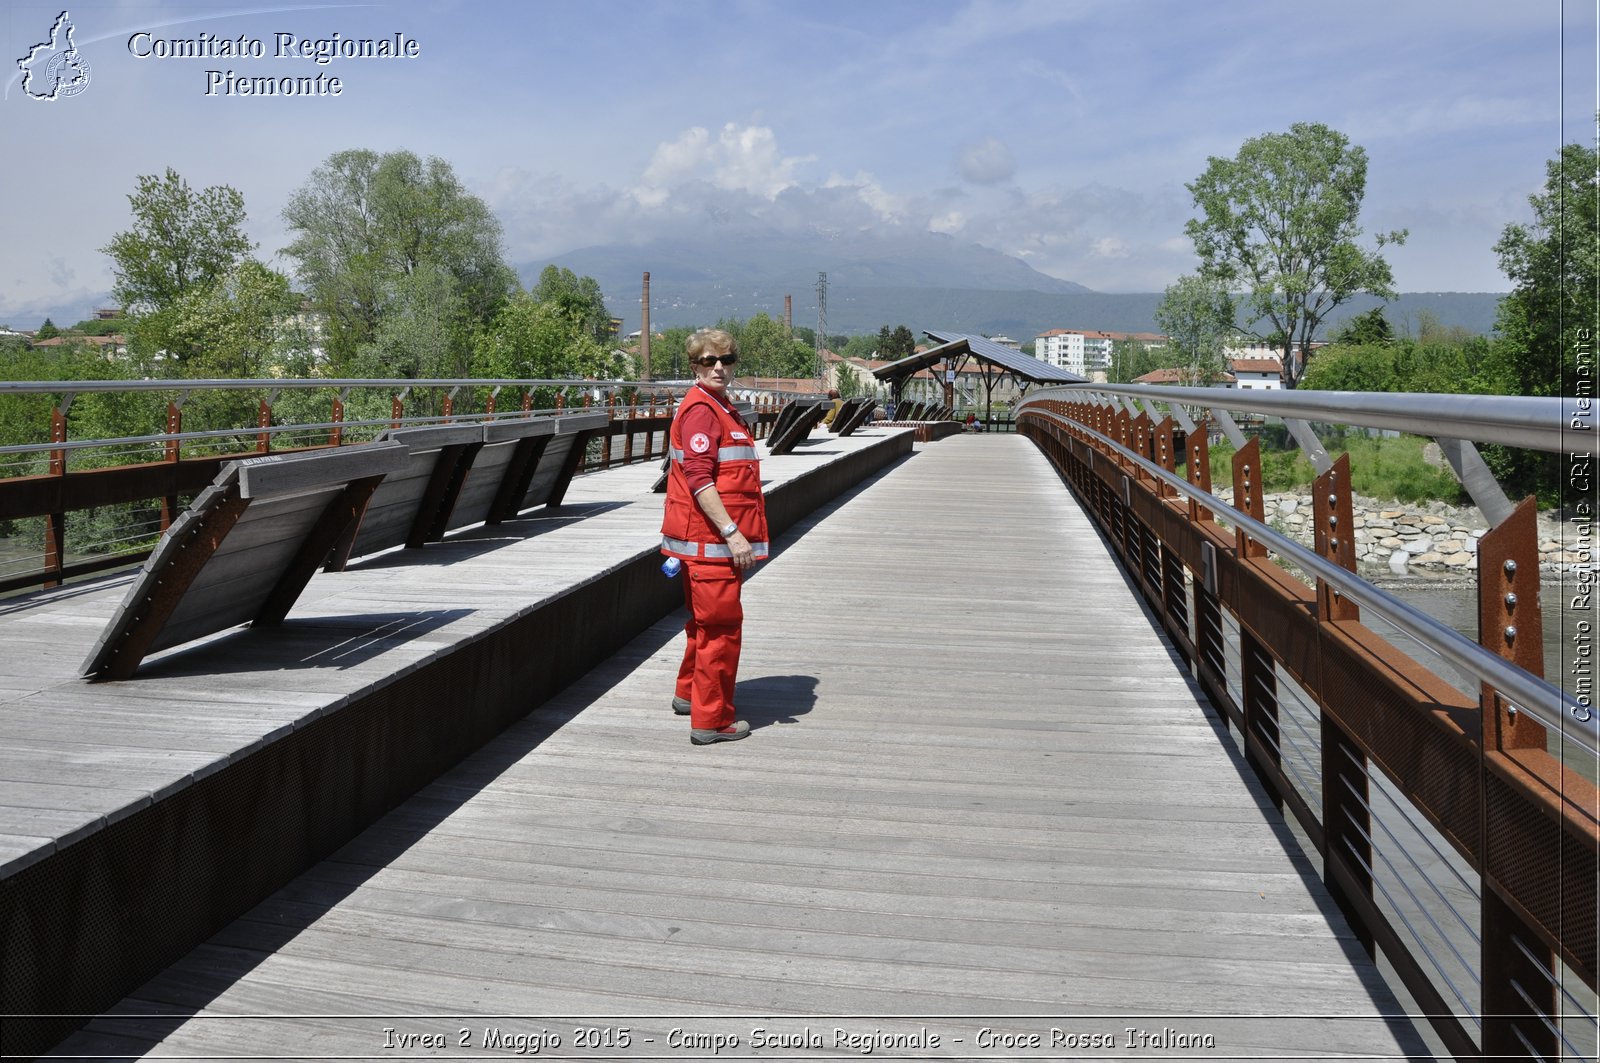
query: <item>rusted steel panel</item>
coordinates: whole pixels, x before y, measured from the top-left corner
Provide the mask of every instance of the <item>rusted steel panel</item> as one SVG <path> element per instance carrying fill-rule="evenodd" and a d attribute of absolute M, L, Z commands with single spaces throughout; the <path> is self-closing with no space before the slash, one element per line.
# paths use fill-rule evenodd
<path fill-rule="evenodd" d="M 1540 581 L 1535 499 L 1528 497 L 1507 518 L 1480 539 L 1478 548 L 1479 568 L 1478 595 L 1479 641 L 1484 647 L 1533 674 L 1544 675 L 1542 613 L 1540 607 Z M 1545 728 L 1528 713 L 1513 713 L 1491 688 L 1484 686 L 1481 704 L 1490 723 L 1489 748 L 1546 750 L 1548 737 Z"/>
<path fill-rule="evenodd" d="M 1262 474 L 1258 439 L 1251 438 L 1245 446 L 1236 451 L 1232 459 L 1233 473 L 1233 508 L 1259 521 L 1263 521 Z M 1236 553 L 1242 557 L 1258 557 L 1267 555 L 1266 546 L 1250 540 L 1240 529 L 1237 534 Z"/>
<path fill-rule="evenodd" d="M 1564 801 L 1538 786 L 1502 754 L 1487 755 L 1484 825 L 1488 843 L 1484 864 L 1486 881 L 1505 899 L 1521 921 L 1536 931 L 1539 938 L 1551 945 L 1588 985 L 1595 985 L 1597 974 L 1597 943 L 1600 939 L 1596 916 L 1600 908 L 1596 870 L 1597 837 L 1592 803 L 1586 808 L 1579 807 L 1580 795 Z"/>
<path fill-rule="evenodd" d="M 1330 469 L 1315 478 L 1313 486 L 1313 549 L 1321 557 L 1351 572 L 1356 570 L 1349 458 L 1347 454 L 1341 454 Z M 1317 583 L 1318 615 L 1327 620 L 1359 620 L 1359 609 L 1356 603 L 1344 599 L 1337 590 L 1319 579 Z"/>
<path fill-rule="evenodd" d="M 1475 702 L 1356 622 L 1333 622 L 1321 626 L 1321 683 L 1312 690 L 1322 708 L 1376 764 L 1394 779 L 1421 811 L 1462 853 L 1475 862 L 1481 852 L 1481 837 L 1477 734 L 1478 715 Z"/>

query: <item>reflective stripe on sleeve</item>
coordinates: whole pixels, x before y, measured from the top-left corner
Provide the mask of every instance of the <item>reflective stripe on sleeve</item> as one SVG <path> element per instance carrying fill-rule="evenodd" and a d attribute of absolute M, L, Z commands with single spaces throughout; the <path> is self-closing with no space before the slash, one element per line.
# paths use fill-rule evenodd
<path fill-rule="evenodd" d="M 717 457 L 718 462 L 751 461 L 757 460 L 758 455 L 755 447 L 751 446 L 718 448 Z M 682 464 L 685 458 L 685 452 L 679 448 L 669 448 L 669 456 L 672 461 Z"/>
<path fill-rule="evenodd" d="M 663 536 L 662 541 L 663 548 L 677 554 L 686 555 L 690 557 L 700 557 L 720 559 L 731 559 L 733 550 L 725 544 L 700 543 Z M 770 544 L 765 541 L 751 544 L 754 556 L 758 558 L 767 558 L 770 554 Z"/>

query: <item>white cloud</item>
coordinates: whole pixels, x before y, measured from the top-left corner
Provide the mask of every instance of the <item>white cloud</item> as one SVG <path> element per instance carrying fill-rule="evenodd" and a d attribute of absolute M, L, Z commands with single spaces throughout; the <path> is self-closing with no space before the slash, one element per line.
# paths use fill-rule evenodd
<path fill-rule="evenodd" d="M 958 158 L 958 169 L 966 180 L 979 184 L 995 184 L 1009 179 L 1015 172 L 1015 162 L 1008 147 L 997 138 L 990 136 L 977 143 L 963 147 Z"/>
<path fill-rule="evenodd" d="M 728 122 L 714 141 L 704 127 L 691 127 L 673 141 L 659 144 L 632 194 L 643 205 L 650 207 L 663 205 L 677 187 L 692 180 L 704 180 L 723 190 L 745 192 L 771 200 L 796 183 L 795 168 L 814 160 L 814 156 L 781 156 L 772 129 L 760 126 L 743 126 Z"/>
<path fill-rule="evenodd" d="M 860 202 L 866 205 L 882 220 L 897 220 L 903 215 L 905 207 L 904 199 L 887 192 L 871 174 L 859 172 L 852 178 L 844 178 L 836 174 L 831 175 L 822 187 L 826 189 L 849 189 L 854 191 Z"/>
<path fill-rule="evenodd" d="M 931 219 L 928 226 L 929 230 L 937 233 L 952 234 L 960 231 L 965 227 L 967 219 L 961 211 L 952 210 Z"/>
<path fill-rule="evenodd" d="M 1123 240 L 1117 237 L 1103 237 L 1094 241 L 1090 246 L 1090 253 L 1097 257 L 1113 259 L 1123 259 L 1128 258 L 1130 254 L 1128 246 Z"/>

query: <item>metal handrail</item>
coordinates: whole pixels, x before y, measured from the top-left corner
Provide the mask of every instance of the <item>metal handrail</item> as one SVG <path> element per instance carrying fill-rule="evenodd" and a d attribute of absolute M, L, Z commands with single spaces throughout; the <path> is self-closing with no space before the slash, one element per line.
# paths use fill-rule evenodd
<path fill-rule="evenodd" d="M 1600 717 L 1570 694 L 1510 663 L 1428 615 L 1347 570 L 1331 562 L 1215 496 L 1105 436 L 1053 412 L 1029 410 L 1086 432 L 1147 473 L 1209 509 L 1226 515 L 1227 522 L 1245 530 L 1249 538 L 1264 545 L 1335 588 L 1345 597 L 1375 612 L 1470 675 L 1509 696 L 1518 705 L 1592 755 L 1600 756 Z M 1190 391 L 1207 389 L 1159 389 L 1169 391 Z M 1029 403 L 1043 396 L 1030 396 Z"/>
<path fill-rule="evenodd" d="M 385 388 L 397 390 L 420 387 L 555 387 L 585 389 L 635 388 L 642 390 L 687 387 L 692 381 L 646 381 L 615 378 L 602 379 L 400 378 L 269 378 L 247 379 L 165 379 L 78 381 L 0 381 L 0 396 L 12 395 L 152 391 L 256 390 L 279 390 Z M 815 393 L 740 386 L 742 390 L 759 392 L 782 398 Z"/>
<path fill-rule="evenodd" d="M 1043 400 L 1071 401 L 1086 395 L 1120 396 L 1317 422 L 1334 423 L 1499 444 L 1554 453 L 1566 452 L 1574 426 L 1592 417 L 1592 407 L 1581 406 L 1579 398 L 1563 397 L 1255 390 L 1085 383 L 1055 386 L 1030 393 L 1020 406 Z"/>
<path fill-rule="evenodd" d="M 247 436 L 251 437 L 369 427 L 391 428 L 401 424 L 423 426 L 450 423 L 458 424 L 475 422 L 498 423 L 524 418 L 572 416 L 586 412 L 604 412 L 608 407 L 575 407 L 562 410 L 546 408 L 525 411 L 502 411 L 492 415 L 487 413 L 457 413 L 448 420 L 440 415 L 330 422 L 314 422 L 166 433 L 88 440 L 81 440 L 0 446 L 0 455 L 156 444 Z M 633 405 L 616 409 L 649 409 L 648 405 Z"/>

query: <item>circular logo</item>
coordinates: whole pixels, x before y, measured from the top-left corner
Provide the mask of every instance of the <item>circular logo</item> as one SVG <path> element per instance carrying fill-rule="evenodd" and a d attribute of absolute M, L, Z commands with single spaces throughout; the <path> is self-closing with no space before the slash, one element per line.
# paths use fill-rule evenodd
<path fill-rule="evenodd" d="M 47 63 L 44 82 L 50 87 L 50 97 L 69 97 L 77 95 L 87 88 L 90 80 L 90 67 L 76 49 L 70 51 L 57 53 Z"/>
<path fill-rule="evenodd" d="M 689 442 L 690 449 L 697 454 L 705 454 L 709 449 L 710 445 L 710 441 L 708 437 L 705 433 L 695 433 L 691 438 Z"/>

